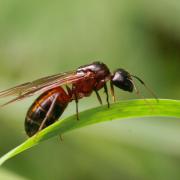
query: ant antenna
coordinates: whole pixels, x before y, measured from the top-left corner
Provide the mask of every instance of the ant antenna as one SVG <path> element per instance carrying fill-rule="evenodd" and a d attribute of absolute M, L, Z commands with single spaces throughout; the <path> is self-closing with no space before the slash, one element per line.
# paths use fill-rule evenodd
<path fill-rule="evenodd" d="M 136 93 L 140 98 L 145 99 L 143 100 L 147 103 L 146 104 L 151 106 L 152 109 L 152 106 L 151 105 L 142 94 L 140 94 L 139 90 L 134 81 L 130 79 L 130 80 L 132 83 L 134 87 L 134 89 Z"/>
<path fill-rule="evenodd" d="M 143 80 L 138 77 L 134 75 L 130 75 L 139 81 L 147 90 L 156 100 L 158 102 L 159 102 L 158 98 L 154 92 L 153 93 L 152 89 L 147 86 Z M 136 88 L 133 82 L 132 82 L 135 88 Z"/>

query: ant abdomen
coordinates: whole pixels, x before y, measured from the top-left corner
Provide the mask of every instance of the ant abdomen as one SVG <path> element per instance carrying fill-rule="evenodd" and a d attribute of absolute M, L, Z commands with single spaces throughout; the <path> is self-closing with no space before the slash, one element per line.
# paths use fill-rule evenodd
<path fill-rule="evenodd" d="M 45 92 L 35 100 L 35 101 L 31 106 L 28 111 L 25 120 L 25 130 L 28 136 L 30 137 L 37 133 L 39 131 L 40 127 L 42 124 L 44 119 L 46 118 L 46 120 L 41 129 L 43 129 L 57 121 L 64 111 L 68 104 L 70 100 L 68 99 L 70 99 L 69 95 L 65 92 L 63 88 L 59 87 L 58 88 L 52 89 Z"/>

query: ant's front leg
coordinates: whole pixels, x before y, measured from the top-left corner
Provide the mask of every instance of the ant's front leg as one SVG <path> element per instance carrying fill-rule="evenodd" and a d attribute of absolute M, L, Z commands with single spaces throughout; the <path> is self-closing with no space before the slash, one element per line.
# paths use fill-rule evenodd
<path fill-rule="evenodd" d="M 106 99 L 108 106 L 108 108 L 110 108 L 109 97 L 107 85 L 106 83 L 104 86 L 104 91 L 106 94 Z"/>
<path fill-rule="evenodd" d="M 113 102 L 116 102 L 115 92 L 114 91 L 114 87 L 112 81 L 110 81 L 110 88 Z"/>

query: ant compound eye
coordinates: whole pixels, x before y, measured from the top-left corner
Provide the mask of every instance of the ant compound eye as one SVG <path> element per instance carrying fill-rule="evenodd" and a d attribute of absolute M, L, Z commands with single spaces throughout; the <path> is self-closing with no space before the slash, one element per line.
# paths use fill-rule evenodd
<path fill-rule="evenodd" d="M 123 69 L 117 69 L 114 73 L 112 77 L 112 81 L 113 85 L 114 85 L 119 88 L 125 91 L 133 92 L 131 91 L 133 91 L 133 87 L 134 87 L 131 79 L 131 75 L 126 71 Z"/>

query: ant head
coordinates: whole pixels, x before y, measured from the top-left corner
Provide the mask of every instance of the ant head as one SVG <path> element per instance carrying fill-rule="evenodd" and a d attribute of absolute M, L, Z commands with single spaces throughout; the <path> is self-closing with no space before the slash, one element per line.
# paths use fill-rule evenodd
<path fill-rule="evenodd" d="M 122 69 L 118 69 L 112 74 L 111 78 L 111 82 L 113 86 L 114 85 L 119 88 L 125 91 L 133 92 L 134 89 L 137 95 L 140 95 L 139 92 L 139 91 L 134 81 L 134 78 L 140 82 L 148 91 L 158 102 L 158 99 L 154 92 L 147 86 L 143 80 L 138 77 L 127 72 L 126 70 Z"/>
<path fill-rule="evenodd" d="M 121 89 L 125 91 L 127 91 L 132 92 L 134 88 L 134 84 L 133 84 L 131 76 L 128 72 L 123 69 L 117 69 L 113 74 L 111 78 L 112 84 Z"/>

